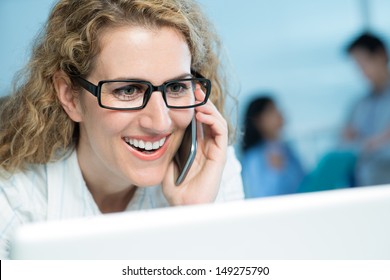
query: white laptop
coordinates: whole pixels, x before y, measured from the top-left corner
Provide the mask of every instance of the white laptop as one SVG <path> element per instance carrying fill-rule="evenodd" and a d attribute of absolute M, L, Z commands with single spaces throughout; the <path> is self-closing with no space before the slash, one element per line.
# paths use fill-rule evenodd
<path fill-rule="evenodd" d="M 11 257 L 17 259 L 193 259 L 336 259 L 390 259 L 390 185 L 320 192 L 197 206 L 176 207 L 127 213 L 103 215 L 95 217 L 64 221 L 33 224 L 24 226 L 18 231 L 12 244 Z"/>

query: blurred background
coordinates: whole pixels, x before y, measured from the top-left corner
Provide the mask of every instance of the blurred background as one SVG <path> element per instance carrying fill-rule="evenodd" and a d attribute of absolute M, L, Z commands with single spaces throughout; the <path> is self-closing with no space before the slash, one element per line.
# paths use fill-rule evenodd
<path fill-rule="evenodd" d="M 272 93 L 284 114 L 286 122 L 284 136 L 295 148 L 305 168 L 309 170 L 314 167 L 323 153 L 335 145 L 341 127 L 352 104 L 367 91 L 367 84 L 345 51 L 346 44 L 353 38 L 364 30 L 370 29 L 380 36 L 389 44 L 390 34 L 390 1 L 386 0 L 298 0 L 294 1 L 276 0 L 199 0 L 214 24 L 223 41 L 228 60 L 228 69 L 233 73 L 231 82 L 233 93 L 239 98 L 237 126 L 241 127 L 244 111 L 248 102 L 256 92 L 265 91 Z M 13 75 L 27 62 L 31 43 L 47 17 L 54 0 L 0 0 L 0 62 L 0 96 L 5 96 L 10 92 Z M 241 150 L 237 149 L 238 156 Z"/>

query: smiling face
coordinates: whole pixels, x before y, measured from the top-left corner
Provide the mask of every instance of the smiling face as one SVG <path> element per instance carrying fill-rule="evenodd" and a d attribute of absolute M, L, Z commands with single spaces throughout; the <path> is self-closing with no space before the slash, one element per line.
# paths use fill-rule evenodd
<path fill-rule="evenodd" d="M 108 185 L 120 189 L 135 185 L 141 187 L 160 184 L 181 142 L 185 130 L 192 118 L 194 113 L 193 109 L 168 109 L 165 104 L 161 92 L 154 92 L 145 108 L 140 110 L 132 111 L 119 111 L 106 109 L 99 107 L 96 97 L 83 89 L 80 95 L 78 108 L 80 115 L 78 122 L 80 123 L 80 137 L 77 149 L 80 166 L 88 186 L 92 184 Z M 148 29 L 140 27 L 121 27 L 108 29 L 103 32 L 100 40 L 101 51 L 97 57 L 94 68 L 91 73 L 86 79 L 95 84 L 102 80 L 129 79 L 135 79 L 148 81 L 157 86 L 167 81 L 180 77 L 191 77 L 191 55 L 187 44 L 181 34 L 173 29 L 169 28 Z"/>

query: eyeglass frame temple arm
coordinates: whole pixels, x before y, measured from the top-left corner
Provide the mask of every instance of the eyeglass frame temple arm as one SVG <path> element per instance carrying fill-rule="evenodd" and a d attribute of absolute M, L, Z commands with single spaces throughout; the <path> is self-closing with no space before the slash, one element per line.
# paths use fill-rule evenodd
<path fill-rule="evenodd" d="M 82 87 L 91 93 L 96 97 L 98 96 L 98 89 L 99 87 L 93 84 L 87 80 L 78 75 L 76 75 L 70 74 L 71 78 L 75 79 Z"/>

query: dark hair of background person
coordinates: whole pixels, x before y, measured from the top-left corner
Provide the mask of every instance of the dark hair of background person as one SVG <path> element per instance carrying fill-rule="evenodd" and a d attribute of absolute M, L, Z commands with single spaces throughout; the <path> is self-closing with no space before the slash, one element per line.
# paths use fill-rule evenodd
<path fill-rule="evenodd" d="M 362 49 L 367 51 L 372 54 L 382 51 L 386 54 L 387 54 L 386 47 L 382 39 L 379 37 L 373 34 L 368 32 L 365 32 L 358 36 L 349 43 L 346 48 L 346 51 L 349 55 L 353 50 L 358 49 Z"/>
<path fill-rule="evenodd" d="M 242 150 L 245 151 L 259 143 L 264 141 L 264 138 L 262 134 L 256 127 L 254 121 L 258 116 L 264 113 L 267 108 L 275 103 L 272 97 L 265 95 L 256 98 L 251 101 L 247 109 L 244 121 L 244 134 L 242 146 Z"/>

